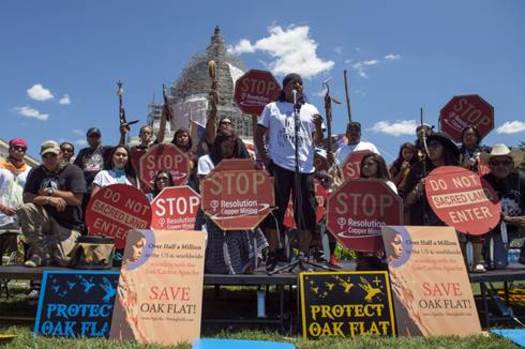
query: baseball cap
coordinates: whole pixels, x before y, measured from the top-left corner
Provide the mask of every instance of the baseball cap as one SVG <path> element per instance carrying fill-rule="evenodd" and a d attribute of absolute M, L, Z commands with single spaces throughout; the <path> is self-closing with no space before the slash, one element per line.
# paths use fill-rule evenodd
<path fill-rule="evenodd" d="M 101 132 L 99 128 L 93 127 L 91 128 L 89 128 L 87 132 L 87 137 L 90 137 L 91 135 L 96 134 L 100 136 L 101 136 Z"/>
<path fill-rule="evenodd" d="M 60 148 L 59 145 L 56 141 L 50 140 L 43 142 L 41 146 L 40 155 L 42 155 L 42 156 L 49 153 L 57 154 L 57 156 L 60 152 Z"/>
<path fill-rule="evenodd" d="M 22 138 L 15 138 L 9 141 L 9 146 L 22 146 L 26 148 L 28 147 L 27 144 L 26 140 Z"/>

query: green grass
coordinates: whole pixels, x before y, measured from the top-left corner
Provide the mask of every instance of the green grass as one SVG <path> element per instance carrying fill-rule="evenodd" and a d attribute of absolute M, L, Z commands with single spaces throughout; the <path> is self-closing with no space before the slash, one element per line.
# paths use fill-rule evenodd
<path fill-rule="evenodd" d="M 410 338 L 385 338 L 359 337 L 354 339 L 332 338 L 325 338 L 318 340 L 305 340 L 301 338 L 282 336 L 273 332 L 253 331 L 244 331 L 234 333 L 224 332 L 216 333 L 213 337 L 237 339 L 264 340 L 280 341 L 290 343 L 301 349 L 367 349 L 396 348 L 417 349 L 440 348 L 446 349 L 450 348 L 459 349 L 473 348 L 494 349 L 516 349 L 517 347 L 508 341 L 492 336 L 474 336 L 462 338 L 456 337 Z M 142 345 L 132 342 L 120 342 L 103 339 L 71 339 L 35 337 L 29 327 L 12 326 L 8 327 L 0 327 L 0 333 L 12 333 L 18 336 L 4 347 L 11 349 L 26 349 L 30 348 L 45 349 L 56 349 L 83 348 L 87 349 L 146 348 L 167 348 L 159 345 Z M 185 343 L 175 346 L 169 346 L 168 348 L 186 349 L 191 347 L 190 344 Z"/>

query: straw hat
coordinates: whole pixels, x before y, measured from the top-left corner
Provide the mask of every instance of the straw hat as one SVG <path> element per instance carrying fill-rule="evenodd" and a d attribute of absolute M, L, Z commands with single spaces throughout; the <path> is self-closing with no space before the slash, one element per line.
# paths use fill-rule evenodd
<path fill-rule="evenodd" d="M 520 150 L 511 150 L 504 144 L 494 144 L 491 151 L 492 152 L 488 153 L 484 152 L 480 154 L 480 158 L 486 163 L 488 164 L 492 157 L 502 157 L 502 156 L 511 158 L 514 162 L 514 166 L 517 167 L 521 164 L 524 159 L 524 152 Z"/>

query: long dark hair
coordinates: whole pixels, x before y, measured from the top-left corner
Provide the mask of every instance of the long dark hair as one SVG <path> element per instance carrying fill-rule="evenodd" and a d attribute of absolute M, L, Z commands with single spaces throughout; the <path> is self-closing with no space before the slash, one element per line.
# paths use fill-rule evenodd
<path fill-rule="evenodd" d="M 113 163 L 113 157 L 116 151 L 120 148 L 124 149 L 127 153 L 128 157 L 124 170 L 127 178 L 133 186 L 137 187 L 137 183 L 136 174 L 131 161 L 131 153 L 128 147 L 124 145 L 117 145 L 111 149 L 108 156 L 105 160 L 104 169 L 107 170 L 113 170 L 114 166 Z"/>
<path fill-rule="evenodd" d="M 234 149 L 233 158 L 244 158 L 246 157 L 241 155 L 238 138 L 234 132 L 229 130 L 220 131 L 216 136 L 210 152 L 210 157 L 215 166 L 223 159 L 223 155 L 221 151 L 221 145 L 226 141 L 230 141 L 234 142 Z"/>
<path fill-rule="evenodd" d="M 385 161 L 382 156 L 379 155 L 374 153 L 372 153 L 363 157 L 360 164 L 361 178 L 364 178 L 362 168 L 363 170 L 363 165 L 367 159 L 372 158 L 376 163 L 378 167 L 378 169 L 377 174 L 375 178 L 386 180 L 390 180 L 390 175 Z"/>
<path fill-rule="evenodd" d="M 167 186 L 174 186 L 174 182 L 173 177 L 170 171 L 165 170 L 161 170 L 157 172 L 154 179 L 153 188 L 152 192 L 154 196 L 157 196 L 160 192 L 161 190 L 158 188 L 157 183 L 157 178 L 162 174 L 166 174 L 168 177 L 169 182 Z"/>
<path fill-rule="evenodd" d="M 407 148 L 412 151 L 413 155 L 413 156 L 409 163 L 412 165 L 417 161 L 417 149 L 416 147 L 413 143 L 407 142 L 401 145 L 397 159 L 392 163 L 392 167 L 397 169 L 395 170 L 399 170 L 404 161 L 402 154 L 403 150 Z"/>
<path fill-rule="evenodd" d="M 180 149 L 185 152 L 189 152 L 192 148 L 192 142 L 191 135 L 188 129 L 183 128 L 179 128 L 175 133 L 174 135 L 171 143 L 178 147 Z M 185 146 L 181 146 L 177 144 L 176 139 L 177 141 L 177 136 L 182 133 L 187 133 L 188 135 L 189 141 L 187 145 Z"/>
<path fill-rule="evenodd" d="M 474 147 L 479 148 L 482 138 L 481 140 L 481 135 L 478 128 L 474 125 L 469 125 L 462 130 L 461 137 L 461 143 L 460 152 L 462 155 L 465 151 L 466 147 L 464 143 L 464 136 L 466 132 L 470 130 L 474 131 L 476 138 L 476 143 Z"/>

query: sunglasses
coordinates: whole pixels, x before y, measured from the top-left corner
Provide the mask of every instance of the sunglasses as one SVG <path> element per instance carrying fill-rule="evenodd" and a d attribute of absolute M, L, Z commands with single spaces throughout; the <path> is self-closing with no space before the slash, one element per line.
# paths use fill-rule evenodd
<path fill-rule="evenodd" d="M 15 146 L 17 145 L 13 146 L 10 148 L 16 151 L 24 152 L 28 149 L 26 147 L 22 146 Z"/>
<path fill-rule="evenodd" d="M 156 178 L 156 181 L 169 181 L 169 178 L 167 177 L 160 177 Z"/>
<path fill-rule="evenodd" d="M 48 153 L 41 156 L 43 157 L 41 158 L 45 159 L 49 159 L 56 158 L 57 156 L 57 154 L 52 153 Z"/>
<path fill-rule="evenodd" d="M 62 148 L 61 150 L 62 152 L 66 152 L 73 153 L 74 152 L 73 149 L 69 148 Z"/>
<path fill-rule="evenodd" d="M 512 164 L 512 161 L 510 160 L 492 160 L 491 162 L 490 160 L 490 165 L 495 167 L 498 166 L 508 166 Z"/>

